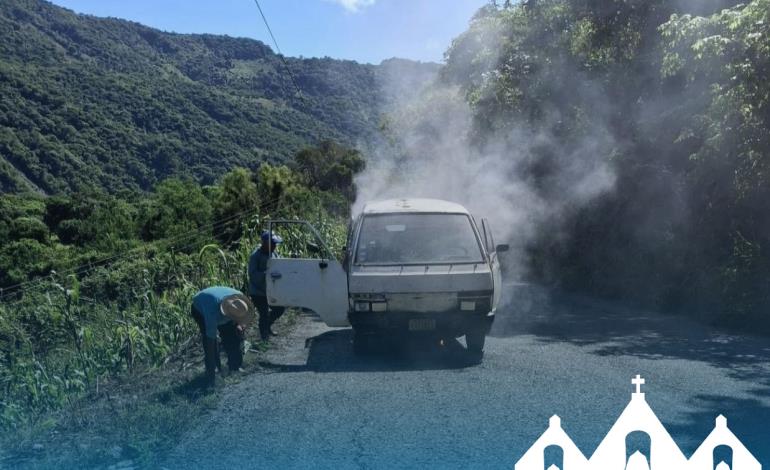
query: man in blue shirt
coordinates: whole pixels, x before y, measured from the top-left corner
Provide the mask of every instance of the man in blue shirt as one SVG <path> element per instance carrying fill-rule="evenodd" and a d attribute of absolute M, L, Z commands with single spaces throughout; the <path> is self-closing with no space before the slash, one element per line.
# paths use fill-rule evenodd
<path fill-rule="evenodd" d="M 216 369 L 221 369 L 217 338 L 218 332 L 228 358 L 228 368 L 232 371 L 239 370 L 243 361 L 243 334 L 247 326 L 253 322 L 255 316 L 253 307 L 247 297 L 239 291 L 228 287 L 214 286 L 200 291 L 193 296 L 191 313 L 200 330 L 203 344 L 207 383 L 214 386 Z"/>
<path fill-rule="evenodd" d="M 249 293 L 252 301 L 259 313 L 259 327 L 261 339 L 267 341 L 270 335 L 275 335 L 271 327 L 274 322 L 284 313 L 285 309 L 282 307 L 269 307 L 266 294 L 266 272 L 269 259 L 278 257 L 275 251 L 277 245 L 283 242 L 281 237 L 268 231 L 264 231 L 261 236 L 261 246 L 253 251 L 250 256 L 248 265 Z"/>

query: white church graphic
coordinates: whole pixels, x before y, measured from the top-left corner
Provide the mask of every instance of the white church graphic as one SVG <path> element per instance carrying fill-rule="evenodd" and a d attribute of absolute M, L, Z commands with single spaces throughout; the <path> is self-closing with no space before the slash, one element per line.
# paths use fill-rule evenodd
<path fill-rule="evenodd" d="M 590 458 L 586 458 L 562 428 L 560 418 L 555 415 L 549 419 L 549 427 L 515 465 L 515 470 L 761 470 L 761 465 L 730 430 L 724 416 L 718 416 L 713 430 L 691 457 L 687 459 L 649 406 L 640 388 L 646 381 L 638 374 L 631 382 L 637 387 L 628 405 Z"/>

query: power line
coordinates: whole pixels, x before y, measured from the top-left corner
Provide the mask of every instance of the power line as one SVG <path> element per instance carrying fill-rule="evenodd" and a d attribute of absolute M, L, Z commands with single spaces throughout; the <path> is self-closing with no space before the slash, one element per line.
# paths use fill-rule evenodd
<path fill-rule="evenodd" d="M 84 275 L 101 267 L 107 267 L 120 261 L 127 256 L 123 256 L 107 264 L 96 266 L 92 266 L 82 271 L 79 271 L 74 274 Z M 33 285 L 22 289 L 18 289 L 12 292 L 4 293 L 0 298 L 7 297 L 13 294 L 25 294 L 39 286 L 37 285 Z M 187 248 L 195 246 L 198 242 L 194 241 L 177 247 L 179 251 L 183 251 Z M 225 233 L 226 233 L 225 227 L 220 227 L 219 231 L 213 231 L 212 236 L 216 237 Z M 41 284 L 49 278 L 47 277 L 41 277 L 33 281 L 37 284 Z M 92 299 L 88 299 L 81 296 L 81 300 L 84 299 L 89 303 L 96 304 L 98 303 Z M 14 305 L 20 303 L 23 299 L 19 299 L 10 302 L 9 305 Z"/>
<path fill-rule="evenodd" d="M 298 85 L 292 72 L 291 71 L 274 35 L 266 17 L 260 5 L 259 0 L 254 0 L 257 7 L 265 25 L 270 36 L 286 71 L 298 94 L 300 98 L 304 97 L 299 86 Z"/>
<path fill-rule="evenodd" d="M 83 274 L 91 271 L 99 267 L 111 264 L 131 255 L 133 252 L 148 248 L 145 246 L 140 246 L 112 256 L 76 267 L 65 270 L 57 274 Z M 304 96 L 278 44 L 277 40 L 261 7 L 259 0 L 254 0 L 260 14 L 271 38 L 284 68 L 297 92 L 298 96 L 303 100 Z M 0 300 L 1 300 L 17 292 L 23 292 L 39 283 L 45 282 L 49 276 L 43 276 L 38 278 L 23 282 L 4 288 L 0 288 Z M 171 239 L 159 241 L 159 243 L 168 243 L 170 247 L 172 242 L 178 242 L 192 236 L 194 236 L 208 227 L 202 227 L 197 230 L 185 233 Z M 212 224 L 212 229 L 219 223 L 226 223 L 239 216 L 255 210 L 249 210 L 234 215 L 228 218 Z M 266 203 L 271 204 L 278 201 L 278 199 Z M 173 240 L 178 237 L 182 239 Z"/>
<path fill-rule="evenodd" d="M 211 229 L 214 236 L 218 235 L 217 229 L 221 226 L 235 221 L 242 217 L 259 213 L 262 207 L 268 207 L 275 203 L 280 201 L 280 197 L 261 203 L 257 207 L 239 212 L 200 227 L 172 237 L 156 241 L 148 245 L 139 246 L 95 261 L 70 268 L 57 272 L 59 276 L 70 274 L 82 276 L 100 268 L 109 266 L 149 248 L 162 248 L 160 247 L 182 249 L 192 246 L 195 242 L 189 243 L 191 238 L 203 234 L 207 230 Z M 0 288 L 0 301 L 13 295 L 26 292 L 50 280 L 50 274 L 9 286 L 5 288 Z M 184 245 L 177 245 L 184 242 L 188 244 Z"/>
<path fill-rule="evenodd" d="M 101 267 L 106 267 L 132 255 L 136 252 L 146 249 L 148 246 L 141 246 L 127 250 L 122 253 L 118 253 L 102 259 L 61 271 L 59 275 L 68 274 L 83 275 Z M 263 21 L 277 51 L 286 73 L 289 77 L 300 99 L 305 98 L 278 44 L 277 40 L 261 7 L 259 0 L 254 0 Z M 49 275 L 18 283 L 6 288 L 0 288 L 0 301 L 17 293 L 23 293 L 49 280 Z M 168 248 L 174 244 L 198 235 L 210 226 L 206 226 L 157 242 L 161 244 L 166 243 Z M 258 208 L 242 212 L 212 223 L 210 227 L 212 231 L 218 225 L 230 222 L 242 215 L 252 212 L 258 211 Z M 263 205 L 269 205 L 278 202 L 280 198 L 275 199 Z"/>
<path fill-rule="evenodd" d="M 107 266 L 153 246 L 152 242 L 151 244 L 137 247 L 94 261 L 70 268 L 57 272 L 58 275 L 74 274 L 78 275 L 87 273 L 100 267 Z M 227 223 L 240 216 L 247 213 L 256 211 L 258 209 L 251 209 L 214 222 L 209 226 L 208 224 L 193 230 L 164 239 L 155 241 L 158 244 L 167 244 L 167 247 L 171 247 L 175 244 L 202 233 L 209 228 L 213 229 L 219 225 Z M 38 278 L 16 284 L 0 290 L 0 299 L 7 297 L 19 291 L 24 292 L 35 285 L 46 281 L 49 276 L 43 276 Z"/>

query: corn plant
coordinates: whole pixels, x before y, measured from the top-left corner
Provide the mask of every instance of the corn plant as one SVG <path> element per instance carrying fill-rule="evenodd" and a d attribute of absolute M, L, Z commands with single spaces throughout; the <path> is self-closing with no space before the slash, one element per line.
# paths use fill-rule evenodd
<path fill-rule="evenodd" d="M 0 429 L 11 429 L 31 422 L 49 411 L 64 407 L 93 387 L 100 377 L 119 375 L 139 368 L 156 367 L 162 364 L 195 334 L 197 329 L 189 314 L 191 297 L 200 289 L 212 285 L 225 285 L 244 290 L 247 282 L 246 265 L 250 254 L 259 244 L 265 218 L 251 215 L 244 224 L 242 236 L 226 248 L 214 243 L 203 246 L 195 253 L 166 250 L 148 249 L 112 265 L 93 268 L 83 277 L 53 275 L 17 300 L 0 304 Z M 321 218 L 312 222 L 332 250 L 339 250 L 345 241 L 344 224 L 324 214 Z M 287 232 L 287 243 L 303 250 L 308 240 Z"/>

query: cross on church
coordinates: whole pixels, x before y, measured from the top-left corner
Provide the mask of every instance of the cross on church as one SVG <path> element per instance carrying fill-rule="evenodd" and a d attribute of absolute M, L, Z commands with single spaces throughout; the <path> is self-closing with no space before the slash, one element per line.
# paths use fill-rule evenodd
<path fill-rule="evenodd" d="M 645 380 L 646 379 L 642 378 L 638 373 L 635 378 L 632 379 L 632 384 L 636 386 L 636 394 L 641 394 L 641 386 L 645 384 Z"/>

